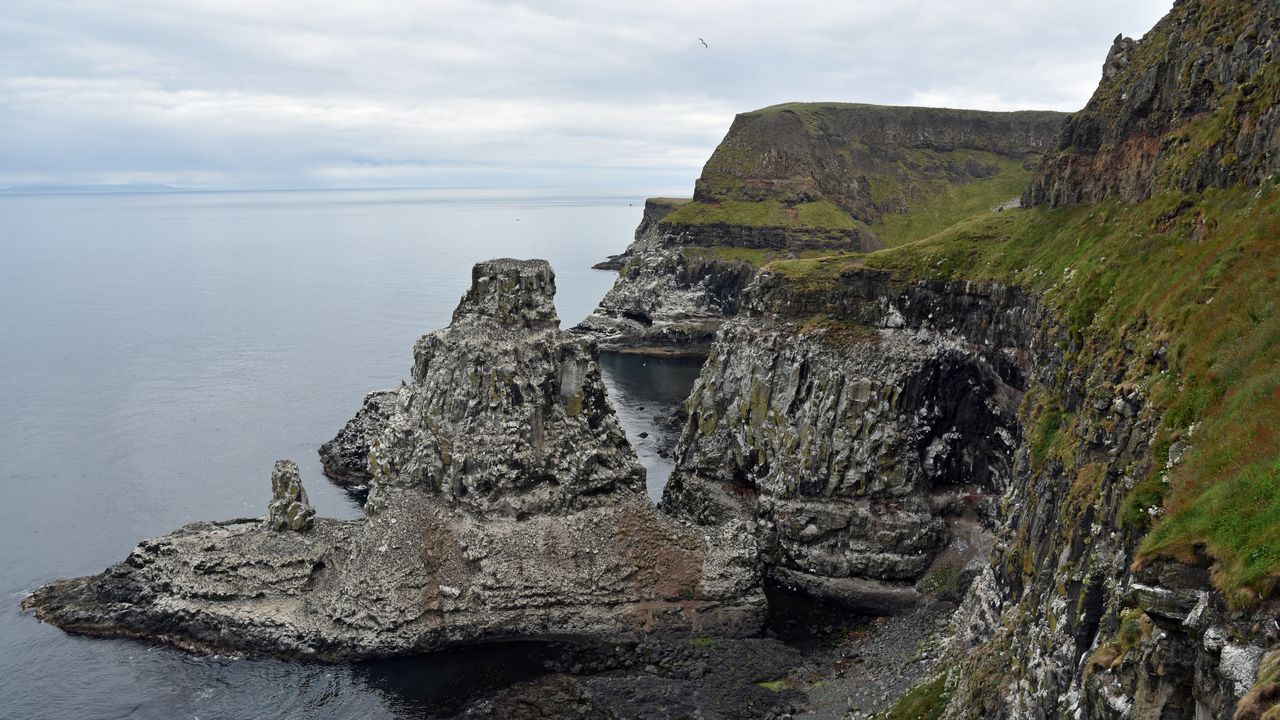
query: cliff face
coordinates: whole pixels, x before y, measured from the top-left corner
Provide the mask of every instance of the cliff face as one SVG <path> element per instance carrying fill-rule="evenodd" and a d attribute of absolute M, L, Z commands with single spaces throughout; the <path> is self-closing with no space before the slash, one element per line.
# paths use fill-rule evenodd
<path fill-rule="evenodd" d="M 664 497 L 664 508 L 702 523 L 715 524 L 736 517 L 755 518 L 768 571 L 783 584 L 875 614 L 900 610 L 939 593 L 954 597 L 986 554 L 996 514 L 994 500 L 1008 486 L 1019 435 L 1016 412 L 1026 385 L 1026 345 L 1037 317 L 1036 305 L 1014 290 L 968 284 L 904 285 L 885 273 L 851 267 L 829 283 L 794 283 L 781 274 L 765 270 L 747 296 L 745 313 L 724 327 L 688 403 L 690 417 L 677 453 L 679 464 Z"/>
<path fill-rule="evenodd" d="M 1025 199 L 1038 205 L 1098 204 L 980 216 L 921 242 L 869 254 L 772 261 L 740 299 L 740 314 L 724 326 L 694 393 L 665 507 L 709 527 L 734 518 L 754 518 L 766 574 L 805 591 L 883 612 L 946 588 L 967 588 L 951 629 L 949 671 L 930 687 L 945 718 L 1271 718 L 1280 713 L 1280 634 L 1275 597 L 1280 558 L 1275 532 L 1280 483 L 1280 322 L 1273 291 L 1280 268 L 1280 191 L 1275 182 L 1276 65 L 1269 54 L 1280 37 L 1280 5 L 1242 0 L 1183 0 L 1142 42 L 1118 41 L 1091 106 L 1071 118 Z M 799 199 L 819 185 L 785 185 Z M 754 186 L 745 182 L 730 191 L 750 195 Z M 978 546 L 976 563 L 958 552 Z"/>
<path fill-rule="evenodd" d="M 1280 8 L 1271 0 L 1205 2 L 1178 0 L 1172 11 L 1139 41 L 1118 36 L 1104 64 L 1102 81 L 1086 107 L 1066 121 L 1054 150 L 1024 197 L 1025 204 L 1054 205 L 1098 202 L 1113 196 L 1135 203 L 1150 198 L 1159 188 L 1196 192 L 1211 187 L 1227 187 L 1238 182 L 1256 184 L 1280 170 L 1280 84 L 1276 40 L 1280 19 Z"/>
<path fill-rule="evenodd" d="M 777 200 L 786 205 L 829 201 L 860 223 L 874 226 L 886 215 L 905 212 L 930 192 L 944 185 L 961 185 L 994 177 L 1002 171 L 1002 161 L 1032 159 L 1048 150 L 1066 115 L 1053 112 L 997 113 L 961 110 L 827 103 L 791 103 L 737 115 L 726 136 L 707 163 L 695 186 L 695 203 Z"/>
<path fill-rule="evenodd" d="M 643 219 L 636 232 L 636 239 L 622 255 L 615 256 L 619 265 L 619 278 L 600 302 L 596 310 L 574 330 L 594 335 L 602 348 L 616 351 L 693 356 L 705 355 L 721 322 L 736 312 L 737 295 L 754 277 L 755 267 L 748 260 L 692 254 L 673 244 L 663 220 L 684 204 L 662 199 L 650 199 L 646 203 Z"/>
<path fill-rule="evenodd" d="M 397 390 L 375 395 L 378 409 L 347 429 L 351 447 L 365 446 L 370 497 L 363 520 L 343 522 L 313 517 L 291 462 L 277 466 L 271 521 L 251 520 L 193 524 L 163 538 L 143 541 L 125 561 L 96 576 L 58 582 L 37 591 L 26 603 L 42 619 L 78 633 L 151 639 L 195 649 L 338 659 L 402 654 L 485 640 L 551 637 L 631 641 L 651 633 L 745 635 L 759 631 L 764 605 L 746 535 L 695 532 L 658 515 L 644 493 L 644 475 L 605 397 L 593 342 L 559 330 L 553 304 L 554 278 L 546 262 L 502 260 L 478 264 L 450 327 L 427 335 L 416 346 L 412 380 Z"/>
<path fill-rule="evenodd" d="M 698 179 L 692 203 L 649 202 L 635 242 L 621 257 L 619 280 L 580 329 L 595 333 L 605 349 L 661 353 L 706 354 L 719 324 L 738 312 L 738 297 L 761 265 L 773 259 L 819 255 L 837 251 L 867 251 L 925 237 L 968 215 L 992 209 L 1020 195 L 1034 162 L 1051 143 L 1065 114 L 1045 112 L 1004 113 L 860 105 L 795 103 L 739 115 Z"/>

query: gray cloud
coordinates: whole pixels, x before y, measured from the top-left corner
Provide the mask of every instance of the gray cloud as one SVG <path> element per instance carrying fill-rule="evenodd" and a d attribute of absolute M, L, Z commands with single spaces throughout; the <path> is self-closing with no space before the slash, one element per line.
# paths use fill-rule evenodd
<path fill-rule="evenodd" d="M 1084 105 L 1100 74 L 1101 62 L 1116 32 L 1140 36 L 1169 8 L 1170 0 L 1061 3 L 981 0 L 872 2 L 861 0 L 587 2 L 576 0 L 517 2 L 373 0 L 357 3 L 249 0 L 8 0 L 0 22 L 0 183 L 150 181 L 202 187 L 462 185 L 644 186 L 686 190 L 736 112 L 793 100 L 831 100 L 1001 109 L 1032 108 L 1074 110 Z"/>

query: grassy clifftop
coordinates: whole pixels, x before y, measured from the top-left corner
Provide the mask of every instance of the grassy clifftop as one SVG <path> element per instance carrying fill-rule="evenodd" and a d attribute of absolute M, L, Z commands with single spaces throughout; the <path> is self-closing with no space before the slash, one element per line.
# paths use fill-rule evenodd
<path fill-rule="evenodd" d="M 851 268 L 864 266 L 889 270 L 906 280 L 937 279 L 992 280 L 1035 290 L 1067 324 L 1074 356 L 1133 363 L 1124 373 L 1149 402 L 1164 410 L 1150 475 L 1136 479 L 1125 500 L 1124 522 L 1139 532 L 1150 530 L 1140 548 L 1139 562 L 1170 555 L 1193 563 L 1199 547 L 1216 560 L 1215 581 L 1234 603 L 1247 606 L 1273 595 L 1280 579 L 1280 292 L 1280 183 L 1269 182 L 1259 187 L 1238 186 L 1190 195 L 1166 191 L 1137 206 L 1113 200 L 1097 205 L 980 215 L 922 241 L 875 253 L 780 261 L 769 265 L 799 283 L 832 283 Z M 1033 427 L 1031 442 L 1041 454 L 1069 459 L 1076 438 L 1069 415 Z M 1174 446 L 1189 447 L 1180 463 L 1168 462 Z"/>
<path fill-rule="evenodd" d="M 875 237 L 880 245 L 891 245 L 929 235 L 975 212 L 987 210 L 1021 194 L 1041 153 L 1050 146 L 1065 114 L 1046 112 L 994 113 L 974 111 L 832 103 L 786 103 L 739 115 L 696 183 L 694 200 L 664 220 L 670 225 L 695 228 L 708 225 L 857 231 L 864 237 Z"/>

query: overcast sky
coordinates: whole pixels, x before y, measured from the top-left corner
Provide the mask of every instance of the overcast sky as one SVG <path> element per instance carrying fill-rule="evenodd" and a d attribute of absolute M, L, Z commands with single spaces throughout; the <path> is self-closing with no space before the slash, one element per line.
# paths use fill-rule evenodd
<path fill-rule="evenodd" d="M 699 0 L 540 0 L 531 3 L 467 0 L 375 0 L 328 2 L 278 0 L 4 0 L 0 9 L 0 184 L 154 182 L 197 188 L 453 186 L 666 189 L 686 192 L 736 113 L 786 101 L 819 100 L 997 109 L 1080 109 L 1097 83 L 1105 54 L 1117 32 L 1139 38 L 1171 5 L 1171 0 L 813 0 L 763 1 Z"/>

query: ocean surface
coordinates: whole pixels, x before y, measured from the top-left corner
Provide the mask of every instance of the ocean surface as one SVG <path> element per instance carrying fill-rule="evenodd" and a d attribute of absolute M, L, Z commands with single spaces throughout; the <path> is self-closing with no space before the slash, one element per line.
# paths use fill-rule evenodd
<path fill-rule="evenodd" d="M 47 581 L 99 572 L 126 557 L 136 542 L 198 520 L 264 515 L 272 463 L 281 457 L 298 461 L 311 499 L 323 516 L 358 517 L 359 505 L 321 475 L 316 450 L 358 409 L 366 392 L 396 386 L 409 372 L 412 344 L 422 334 L 447 324 L 476 260 L 507 256 L 548 258 L 557 273 L 557 306 L 564 328 L 586 317 L 615 277 L 589 266 L 627 246 L 640 219 L 644 195 L 576 198 L 431 191 L 309 192 L 0 196 L 0 542 L 0 718 L 46 719 L 83 718 L 227 719 L 304 718 L 421 718 L 455 714 L 475 695 L 540 672 L 546 649 L 534 644 L 479 648 L 424 658 L 342 665 L 202 657 L 135 642 L 73 637 L 19 612 L 21 599 Z M 650 473 L 650 494 L 657 497 L 672 465 L 660 452 L 658 426 L 683 399 L 697 374 L 696 363 L 606 355 L 604 375 L 624 426 Z"/>

